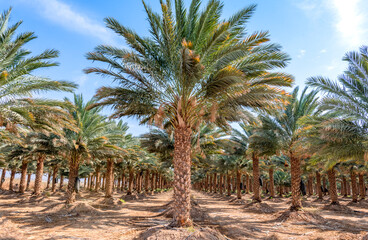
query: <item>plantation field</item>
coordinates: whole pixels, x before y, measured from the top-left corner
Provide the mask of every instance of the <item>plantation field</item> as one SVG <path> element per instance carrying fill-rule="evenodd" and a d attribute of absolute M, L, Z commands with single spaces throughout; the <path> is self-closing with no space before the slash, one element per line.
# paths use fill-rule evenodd
<path fill-rule="evenodd" d="M 115 193 L 112 199 L 106 202 L 103 193 L 84 191 L 77 195 L 77 202 L 65 208 L 64 193 L 44 194 L 39 197 L 33 197 L 28 193 L 21 195 L 3 190 L 0 194 L 0 239 L 135 239 L 147 239 L 144 232 L 150 228 L 169 224 L 172 219 L 170 212 L 170 202 L 172 198 L 172 191 L 150 195 L 128 196 L 122 193 Z M 244 195 L 242 200 L 237 200 L 234 195 L 230 197 L 192 191 L 192 210 L 191 214 L 194 221 L 194 227 L 184 229 L 177 239 L 201 239 L 199 238 L 190 238 L 206 227 L 216 230 L 229 239 L 361 239 L 368 231 L 368 201 L 363 201 L 352 205 L 348 199 L 340 198 L 341 206 L 333 207 L 327 205 L 328 200 L 316 201 L 315 197 L 303 198 L 304 213 L 283 219 L 282 213 L 289 207 L 290 198 L 282 198 L 266 199 L 261 203 L 252 203 L 250 194 Z M 173 237 L 168 229 L 167 237 Z M 163 239 L 151 235 L 151 239 Z"/>

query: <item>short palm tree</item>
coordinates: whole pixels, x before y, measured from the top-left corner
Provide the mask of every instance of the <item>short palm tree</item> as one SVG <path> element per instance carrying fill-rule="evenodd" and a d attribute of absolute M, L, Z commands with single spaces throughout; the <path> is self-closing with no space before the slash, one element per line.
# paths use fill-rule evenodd
<path fill-rule="evenodd" d="M 150 37 L 142 37 L 113 18 L 105 18 L 107 26 L 125 39 L 130 49 L 120 48 L 104 45 L 96 47 L 95 51 L 87 54 L 87 59 L 107 64 L 108 68 L 91 67 L 85 70 L 86 73 L 94 73 L 111 78 L 120 85 L 116 87 L 102 87 L 97 91 L 98 106 L 112 106 L 115 111 L 111 117 L 135 116 L 143 123 L 154 124 L 160 127 L 169 127 L 173 129 L 175 141 L 174 160 L 174 218 L 173 225 L 180 226 L 190 225 L 191 153 L 191 136 L 198 128 L 202 122 L 213 122 L 222 127 L 228 127 L 227 121 L 237 121 L 242 117 L 246 117 L 249 109 L 262 109 L 276 106 L 282 101 L 284 92 L 281 87 L 290 86 L 294 79 L 289 75 L 273 71 L 277 68 L 285 67 L 289 59 L 288 55 L 282 52 L 279 45 L 269 43 L 269 32 L 258 32 L 246 35 L 246 24 L 255 10 L 254 5 L 242 9 L 226 20 L 221 20 L 223 4 L 220 0 L 210 0 L 201 12 L 201 0 L 192 0 L 188 9 L 184 8 L 184 0 L 175 1 L 174 7 L 171 0 L 161 1 L 161 13 L 155 13 L 143 1 L 150 27 Z"/>
<path fill-rule="evenodd" d="M 262 124 L 259 131 L 263 131 L 263 137 L 267 139 L 274 134 L 274 141 L 267 141 L 273 145 L 277 146 L 282 153 L 290 158 L 291 172 L 292 202 L 291 211 L 297 211 L 301 209 L 300 189 L 301 173 L 301 160 L 304 149 L 300 150 L 298 142 L 301 140 L 301 131 L 304 126 L 298 122 L 304 117 L 309 116 L 314 116 L 318 114 L 317 107 L 317 102 L 318 98 L 316 97 L 317 91 L 312 91 L 308 93 L 306 87 L 298 97 L 299 91 L 298 87 L 293 91 L 288 103 L 283 111 L 272 114 L 267 114 L 260 116 Z"/>
<path fill-rule="evenodd" d="M 111 136 L 111 132 L 107 131 L 115 126 L 107 121 L 105 117 L 100 114 L 102 108 L 89 109 L 92 104 L 94 104 L 94 100 L 91 100 L 85 103 L 81 95 L 74 95 L 74 103 L 75 107 L 70 108 L 70 115 L 72 116 L 76 130 L 65 129 L 65 137 L 67 141 L 64 147 L 69 161 L 69 173 L 66 203 L 73 203 L 75 200 L 75 181 L 78 176 L 80 162 L 90 159 L 105 157 L 105 156 L 112 157 L 111 149 L 115 149 L 117 147 L 109 142 L 109 136 Z"/>

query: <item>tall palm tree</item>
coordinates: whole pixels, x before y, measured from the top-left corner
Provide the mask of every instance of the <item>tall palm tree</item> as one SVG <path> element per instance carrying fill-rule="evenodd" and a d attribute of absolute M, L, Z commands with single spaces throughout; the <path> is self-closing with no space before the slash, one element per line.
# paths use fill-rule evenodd
<path fill-rule="evenodd" d="M 102 87 L 97 91 L 98 106 L 112 106 L 115 111 L 111 117 L 136 116 L 142 124 L 154 124 L 160 127 L 169 127 L 173 129 L 175 141 L 174 160 L 174 218 L 173 225 L 180 226 L 191 225 L 190 215 L 191 161 L 191 136 L 198 128 L 202 122 L 213 122 L 222 127 L 228 127 L 228 121 L 238 121 L 241 117 L 246 117 L 249 109 L 262 109 L 276 106 L 282 101 L 284 92 L 280 87 L 289 86 L 294 82 L 291 76 L 283 73 L 275 72 L 274 69 L 285 67 L 289 59 L 288 55 L 282 52 L 279 45 L 269 43 L 269 32 L 258 32 L 246 35 L 246 24 L 255 10 L 255 5 L 243 8 L 228 19 L 221 20 L 223 4 L 220 0 L 210 0 L 201 12 L 201 0 L 192 0 L 188 9 L 184 8 L 184 0 L 177 0 L 173 6 L 170 0 L 161 1 L 161 13 L 155 13 L 143 1 L 150 27 L 150 37 L 142 37 L 113 18 L 105 18 L 106 26 L 125 39 L 130 49 L 119 48 L 105 45 L 97 46 L 95 51 L 87 54 L 87 59 L 107 64 L 108 68 L 91 67 L 85 70 L 86 73 L 94 73 L 114 79 L 120 85 L 116 87 Z"/>

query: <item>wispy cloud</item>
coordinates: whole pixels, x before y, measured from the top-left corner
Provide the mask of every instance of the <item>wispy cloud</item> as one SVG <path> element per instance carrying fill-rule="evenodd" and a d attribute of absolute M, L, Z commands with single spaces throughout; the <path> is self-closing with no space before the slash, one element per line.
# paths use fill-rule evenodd
<path fill-rule="evenodd" d="M 330 0 L 332 9 L 335 11 L 335 15 L 337 19 L 335 26 L 337 30 L 343 38 L 344 42 L 352 47 L 356 47 L 361 45 L 365 42 L 367 32 L 365 27 L 366 23 L 366 16 L 363 15 L 360 10 L 363 4 L 362 0 Z"/>
<path fill-rule="evenodd" d="M 339 35 L 342 41 L 341 42 L 345 45 L 347 49 L 355 48 L 359 46 L 363 45 L 368 37 L 368 32 L 365 27 L 368 23 L 368 17 L 361 10 L 367 8 L 367 3 L 363 0 L 296 0 L 292 0 L 294 4 L 305 12 L 307 16 L 319 19 L 323 17 L 325 18 L 327 13 L 332 15 L 331 21 L 331 25 Z"/>
<path fill-rule="evenodd" d="M 301 51 L 300 49 L 298 56 L 296 57 L 300 58 L 304 57 L 304 56 L 306 52 L 306 50 L 302 49 Z"/>
<path fill-rule="evenodd" d="M 36 0 L 32 1 L 23 1 L 24 3 L 28 3 L 32 2 L 32 6 L 36 7 L 41 16 L 67 29 L 77 32 L 81 34 L 90 36 L 99 39 L 102 43 L 111 44 L 115 44 L 115 40 L 113 32 L 112 32 L 103 25 L 102 21 L 97 21 L 92 19 L 85 14 L 75 10 L 71 5 L 69 5 L 61 0 Z"/>
<path fill-rule="evenodd" d="M 321 51 L 320 49 L 320 53 L 326 53 L 328 51 L 326 49 L 322 49 Z"/>

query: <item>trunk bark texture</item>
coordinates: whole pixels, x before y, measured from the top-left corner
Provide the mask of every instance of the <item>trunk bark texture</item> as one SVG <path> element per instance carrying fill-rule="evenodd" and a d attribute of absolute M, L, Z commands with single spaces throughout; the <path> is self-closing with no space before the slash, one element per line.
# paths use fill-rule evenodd
<path fill-rule="evenodd" d="M 2 189 L 2 186 L 5 181 L 6 168 L 2 168 L 2 174 L 0 180 L 0 189 Z"/>
<path fill-rule="evenodd" d="M 297 211 L 301 209 L 302 208 L 300 196 L 300 186 L 301 178 L 300 159 L 295 157 L 294 157 L 292 153 L 290 153 L 291 171 L 291 181 L 292 201 L 292 205 L 290 209 L 292 211 Z"/>
<path fill-rule="evenodd" d="M 227 196 L 231 196 L 231 188 L 230 175 L 228 172 L 226 177 L 227 191 Z"/>
<path fill-rule="evenodd" d="M 58 171 L 58 167 L 56 164 L 53 168 L 52 179 L 52 187 L 51 191 L 54 192 L 56 191 L 56 180 Z"/>
<path fill-rule="evenodd" d="M 78 176 L 79 164 L 80 160 L 80 156 L 78 153 L 74 152 L 73 152 L 70 159 L 69 166 L 69 173 L 67 190 L 66 195 L 66 203 L 69 204 L 75 202 L 75 187 L 76 179 Z"/>
<path fill-rule="evenodd" d="M 28 191 L 30 187 L 31 177 L 32 174 L 30 173 L 28 173 L 27 180 L 26 188 L 25 191 Z"/>
<path fill-rule="evenodd" d="M 317 170 L 316 172 L 316 187 L 318 195 L 318 199 L 323 199 L 323 195 L 321 187 L 321 176 L 319 172 Z"/>
<path fill-rule="evenodd" d="M 39 155 L 37 162 L 36 176 L 35 178 L 34 195 L 40 195 L 42 186 L 42 180 L 44 164 L 45 156 L 43 155 Z"/>
<path fill-rule="evenodd" d="M 273 167 L 270 167 L 269 170 L 270 187 L 270 197 L 274 198 L 275 197 L 275 193 L 274 189 L 275 191 L 274 182 L 274 171 Z"/>
<path fill-rule="evenodd" d="M 253 199 L 254 201 L 261 202 L 260 191 L 260 180 L 259 182 L 260 175 L 259 164 L 259 160 L 258 155 L 257 157 L 255 153 L 252 154 L 253 166 L 253 192 L 254 196 Z"/>
<path fill-rule="evenodd" d="M 108 159 L 107 161 L 106 172 L 106 185 L 105 194 L 105 198 L 111 198 L 112 196 L 113 190 L 114 176 L 113 172 L 114 166 L 114 161 L 112 159 Z"/>
<path fill-rule="evenodd" d="M 338 199 L 337 189 L 336 182 L 335 170 L 333 169 L 331 169 L 327 171 L 329 183 L 330 183 L 329 192 L 331 204 L 337 205 L 339 204 Z"/>
<path fill-rule="evenodd" d="M 357 179 L 356 173 L 355 171 L 351 171 L 351 183 L 352 187 L 351 185 L 352 191 L 352 202 L 358 202 L 358 192 L 357 185 L 357 181 L 356 177 Z"/>
<path fill-rule="evenodd" d="M 237 195 L 237 199 L 241 199 L 242 198 L 241 191 L 240 182 L 241 184 L 241 175 L 240 170 L 241 169 L 237 168 L 236 173 L 236 187 Z"/>
<path fill-rule="evenodd" d="M 178 126 L 175 130 L 174 157 L 173 166 L 174 164 L 174 215 L 173 213 L 174 220 L 173 225 L 181 227 L 186 226 L 191 226 L 192 222 L 190 218 L 190 207 L 191 209 L 190 201 L 191 179 L 191 138 L 192 130 L 187 128 Z"/>
<path fill-rule="evenodd" d="M 28 162 L 26 161 L 22 161 L 21 174 L 19 189 L 19 193 L 24 193 L 26 189 L 26 184 L 27 172 Z"/>
<path fill-rule="evenodd" d="M 9 191 L 13 191 L 14 187 L 14 180 L 16 172 L 16 169 L 11 169 L 11 173 L 9 185 Z"/>

